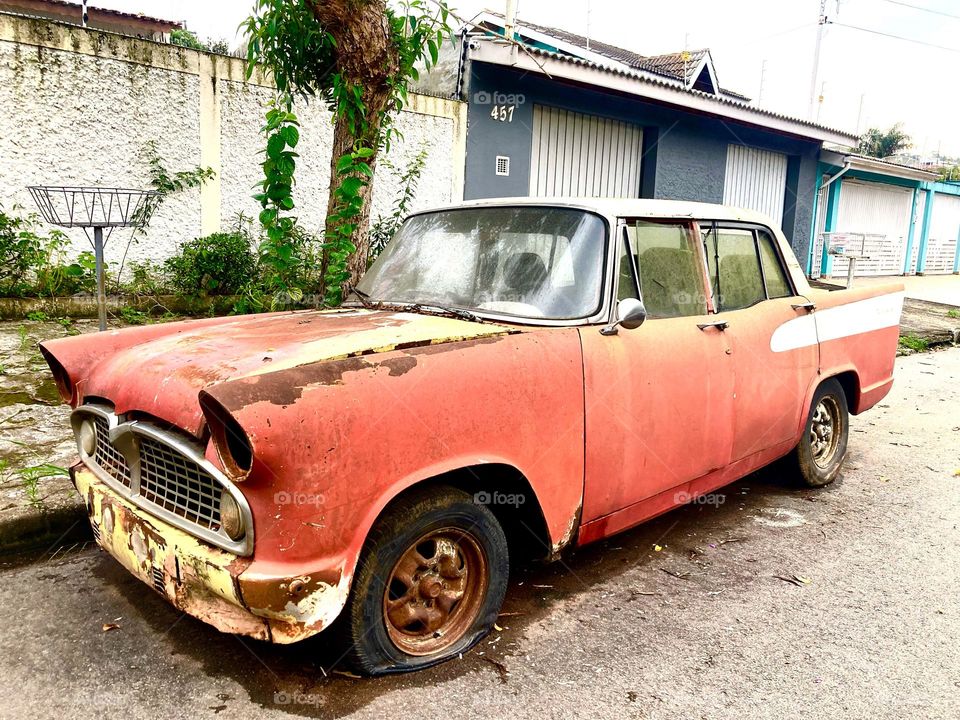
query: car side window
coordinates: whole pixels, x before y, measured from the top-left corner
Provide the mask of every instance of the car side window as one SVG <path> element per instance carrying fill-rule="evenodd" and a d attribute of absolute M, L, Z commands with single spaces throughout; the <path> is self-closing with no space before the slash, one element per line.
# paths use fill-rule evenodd
<path fill-rule="evenodd" d="M 705 226 L 703 235 L 710 279 L 717 309 L 721 312 L 745 308 L 767 299 L 753 230 L 712 226 Z"/>
<path fill-rule="evenodd" d="M 635 221 L 627 225 L 630 248 L 637 266 L 641 296 L 650 317 L 681 317 L 702 315 L 706 313 L 706 306 L 701 267 L 690 225 L 675 222 Z M 621 289 L 630 275 L 630 262 L 621 262 Z"/>
<path fill-rule="evenodd" d="M 757 237 L 768 298 L 779 298 L 792 296 L 793 292 L 791 288 L 776 248 L 774 239 L 766 230 L 757 229 Z"/>

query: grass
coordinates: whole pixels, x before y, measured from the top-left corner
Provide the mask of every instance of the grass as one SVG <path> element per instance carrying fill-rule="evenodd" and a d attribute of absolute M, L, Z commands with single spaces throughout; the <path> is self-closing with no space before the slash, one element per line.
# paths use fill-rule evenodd
<path fill-rule="evenodd" d="M 918 352 L 924 352 L 929 350 L 929 342 L 922 338 L 912 335 L 906 335 L 899 338 L 899 346 L 902 348 L 906 348 Z"/>
<path fill-rule="evenodd" d="M 947 317 L 954 319 L 960 319 L 960 308 L 956 309 L 952 309 L 947 312 Z"/>
<path fill-rule="evenodd" d="M 22 468 L 17 471 L 29 502 L 33 507 L 39 510 L 43 508 L 43 500 L 40 496 L 39 481 L 44 478 L 55 477 L 69 477 L 69 472 L 64 468 L 50 464 L 39 465 Z"/>

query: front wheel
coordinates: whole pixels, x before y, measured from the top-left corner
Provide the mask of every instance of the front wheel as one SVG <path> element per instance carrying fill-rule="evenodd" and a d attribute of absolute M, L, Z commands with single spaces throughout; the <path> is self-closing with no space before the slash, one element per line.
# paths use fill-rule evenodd
<path fill-rule="evenodd" d="M 849 428 L 849 417 L 846 397 L 840 382 L 830 378 L 820 385 L 814 395 L 802 438 L 789 457 L 790 465 L 797 479 L 806 487 L 822 487 L 834 481 L 839 473 L 846 456 Z"/>
<path fill-rule="evenodd" d="M 501 607 L 508 582 L 509 566 L 506 536 L 488 507 L 474 502 L 472 495 L 452 487 L 433 487 L 414 491 L 390 508 L 370 533 L 360 561 L 347 607 L 339 621 L 339 634 L 346 647 L 345 658 L 354 669 L 370 675 L 415 670 L 447 660 L 469 649 L 491 630 Z"/>

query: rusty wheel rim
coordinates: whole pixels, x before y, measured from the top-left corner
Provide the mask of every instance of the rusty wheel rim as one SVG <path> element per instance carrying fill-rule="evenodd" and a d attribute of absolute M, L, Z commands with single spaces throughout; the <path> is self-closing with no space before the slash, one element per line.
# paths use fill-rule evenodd
<path fill-rule="evenodd" d="M 842 428 L 841 411 L 836 399 L 828 395 L 821 399 L 815 409 L 811 424 L 810 435 L 811 448 L 815 464 L 822 469 L 828 468 L 834 462 L 837 451 Z"/>
<path fill-rule="evenodd" d="M 389 637 L 398 649 L 410 655 L 423 656 L 438 653 L 456 644 L 473 625 L 485 597 L 488 584 L 488 565 L 486 556 L 476 539 L 467 531 L 451 528 L 445 528 L 427 534 L 408 547 L 392 570 L 386 585 L 383 601 L 383 615 Z"/>

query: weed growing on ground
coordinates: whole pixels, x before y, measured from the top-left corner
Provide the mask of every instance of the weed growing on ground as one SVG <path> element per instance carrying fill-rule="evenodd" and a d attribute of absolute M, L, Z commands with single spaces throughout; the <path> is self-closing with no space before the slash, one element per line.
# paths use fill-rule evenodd
<path fill-rule="evenodd" d="M 929 342 L 926 340 L 913 335 L 907 335 L 899 338 L 899 343 L 900 347 L 909 349 L 918 352 L 926 352 L 929 348 Z"/>

